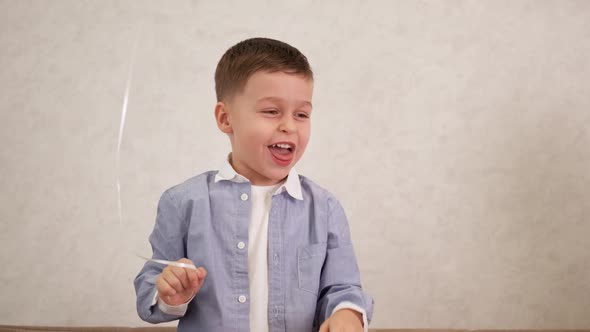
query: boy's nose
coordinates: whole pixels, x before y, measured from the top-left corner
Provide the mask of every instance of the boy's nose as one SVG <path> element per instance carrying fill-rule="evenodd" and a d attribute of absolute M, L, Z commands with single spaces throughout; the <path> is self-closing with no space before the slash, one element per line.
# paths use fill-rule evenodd
<path fill-rule="evenodd" d="M 279 130 L 282 132 L 287 133 L 291 133 L 295 131 L 296 129 L 296 127 L 293 120 L 291 119 L 283 119 L 280 124 L 279 126 Z"/>

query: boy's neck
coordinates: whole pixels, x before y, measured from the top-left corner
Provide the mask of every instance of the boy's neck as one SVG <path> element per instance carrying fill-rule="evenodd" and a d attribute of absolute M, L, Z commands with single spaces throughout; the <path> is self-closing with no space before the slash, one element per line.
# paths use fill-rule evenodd
<path fill-rule="evenodd" d="M 285 182 L 287 180 L 288 176 L 288 174 L 285 178 L 278 180 L 273 180 L 269 179 L 269 181 L 262 181 L 254 180 L 240 173 L 235 166 L 235 165 L 232 158 L 232 154 L 231 152 L 228 156 L 228 161 L 230 165 L 236 173 L 245 178 L 254 186 L 265 187 L 269 187 L 278 185 Z"/>

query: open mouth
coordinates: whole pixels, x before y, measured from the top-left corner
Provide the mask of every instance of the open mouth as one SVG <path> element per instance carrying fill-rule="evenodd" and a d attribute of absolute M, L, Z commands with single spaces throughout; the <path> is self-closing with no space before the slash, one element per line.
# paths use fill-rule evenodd
<path fill-rule="evenodd" d="M 269 145 L 268 147 L 272 157 L 275 162 L 276 163 L 281 166 L 288 166 L 293 159 L 295 147 L 295 145 L 291 143 L 284 142 L 282 143 L 277 143 Z"/>
<path fill-rule="evenodd" d="M 294 148 L 294 147 L 292 144 L 288 143 L 279 143 L 275 144 L 269 145 L 269 149 L 278 153 L 279 154 L 287 154 L 293 152 Z"/>

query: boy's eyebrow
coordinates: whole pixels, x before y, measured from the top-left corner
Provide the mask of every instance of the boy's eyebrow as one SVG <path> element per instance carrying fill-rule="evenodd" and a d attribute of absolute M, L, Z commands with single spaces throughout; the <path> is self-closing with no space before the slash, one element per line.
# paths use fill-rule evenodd
<path fill-rule="evenodd" d="M 283 101 L 283 99 L 282 98 L 274 97 L 263 97 L 259 99 L 258 99 L 256 103 L 259 103 L 265 101 L 269 101 L 279 103 Z M 311 102 L 309 101 L 302 101 L 302 104 L 311 107 L 309 108 L 313 108 L 313 106 Z"/>

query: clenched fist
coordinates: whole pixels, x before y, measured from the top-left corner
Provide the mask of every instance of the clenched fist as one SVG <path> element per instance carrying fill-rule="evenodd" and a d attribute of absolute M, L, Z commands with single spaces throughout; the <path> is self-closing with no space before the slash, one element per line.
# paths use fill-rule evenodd
<path fill-rule="evenodd" d="M 202 286 L 208 272 L 202 267 L 198 267 L 197 270 L 168 265 L 156 279 L 156 286 L 159 298 L 167 304 L 170 305 L 179 305 L 187 303 L 199 291 Z M 187 264 L 194 265 L 191 260 L 185 258 L 178 260 L 178 262 Z"/>

